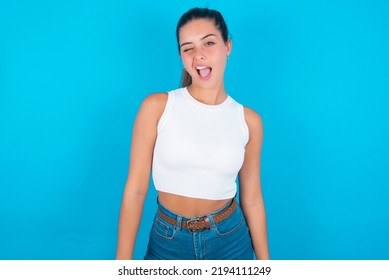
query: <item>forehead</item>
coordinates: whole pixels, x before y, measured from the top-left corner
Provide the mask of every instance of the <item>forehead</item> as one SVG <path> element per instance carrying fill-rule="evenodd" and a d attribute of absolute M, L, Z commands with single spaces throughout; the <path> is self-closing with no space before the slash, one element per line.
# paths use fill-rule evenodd
<path fill-rule="evenodd" d="M 206 35 L 210 34 L 214 34 L 220 37 L 220 32 L 216 27 L 213 20 L 209 19 L 196 19 L 189 22 L 180 28 L 179 32 L 179 36 L 180 42 L 195 40 L 201 38 L 202 38 Z"/>

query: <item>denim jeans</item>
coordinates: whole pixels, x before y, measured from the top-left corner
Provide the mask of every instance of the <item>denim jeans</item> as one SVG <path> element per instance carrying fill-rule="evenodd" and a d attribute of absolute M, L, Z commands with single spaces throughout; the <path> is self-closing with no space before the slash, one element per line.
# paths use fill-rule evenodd
<path fill-rule="evenodd" d="M 253 259 L 253 249 L 249 232 L 241 209 L 238 205 L 232 214 L 225 220 L 215 225 L 212 215 L 220 212 L 227 208 L 232 201 L 217 211 L 205 215 L 209 218 L 211 228 L 192 232 L 187 229 L 181 228 L 182 221 L 186 221 L 199 217 L 185 217 L 174 213 L 159 203 L 159 209 L 165 214 L 177 220 L 176 227 L 163 220 L 157 212 L 154 218 L 154 222 L 151 229 L 147 251 L 144 260 L 207 260 L 242 260 Z"/>

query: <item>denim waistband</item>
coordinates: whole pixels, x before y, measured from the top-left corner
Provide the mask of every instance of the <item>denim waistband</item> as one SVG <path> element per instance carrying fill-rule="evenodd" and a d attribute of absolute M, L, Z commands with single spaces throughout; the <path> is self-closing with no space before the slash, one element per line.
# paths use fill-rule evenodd
<path fill-rule="evenodd" d="M 229 207 L 235 198 L 236 197 L 233 197 L 222 207 L 219 209 L 215 211 L 198 216 L 193 216 L 189 217 L 178 214 L 170 210 L 163 205 L 159 202 L 158 197 L 157 199 L 157 203 L 159 208 L 162 212 L 170 217 L 178 220 L 179 219 L 185 221 L 203 217 L 217 214 Z"/>

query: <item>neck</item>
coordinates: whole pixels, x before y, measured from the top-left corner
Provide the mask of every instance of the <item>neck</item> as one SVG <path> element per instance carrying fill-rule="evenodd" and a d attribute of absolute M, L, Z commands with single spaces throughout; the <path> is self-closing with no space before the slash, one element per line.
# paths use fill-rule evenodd
<path fill-rule="evenodd" d="M 187 88 L 192 97 L 201 102 L 210 105 L 216 105 L 220 104 L 224 101 L 225 101 L 227 97 L 227 93 L 225 92 L 224 85 L 221 85 L 217 87 L 211 88 L 206 88 L 200 87 L 197 85 L 192 84 Z"/>

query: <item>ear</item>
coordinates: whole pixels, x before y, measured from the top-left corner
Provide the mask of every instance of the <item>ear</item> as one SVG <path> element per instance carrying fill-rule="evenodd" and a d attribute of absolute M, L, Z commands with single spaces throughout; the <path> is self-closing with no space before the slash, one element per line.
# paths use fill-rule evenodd
<path fill-rule="evenodd" d="M 226 48 L 227 56 L 230 55 L 230 54 L 232 50 L 232 40 L 230 39 L 228 39 L 225 45 L 226 45 Z"/>

